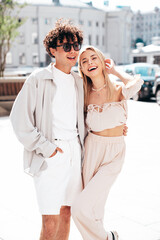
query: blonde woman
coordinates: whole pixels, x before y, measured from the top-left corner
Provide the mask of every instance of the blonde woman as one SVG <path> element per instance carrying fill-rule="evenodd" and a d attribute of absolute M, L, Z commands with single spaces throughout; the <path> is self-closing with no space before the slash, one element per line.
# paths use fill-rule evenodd
<path fill-rule="evenodd" d="M 107 197 L 112 186 L 122 168 L 125 155 L 125 144 L 123 132 L 124 125 L 127 119 L 127 99 L 131 98 L 134 94 L 140 90 L 143 80 L 138 76 L 133 77 L 127 74 L 117 71 L 113 61 L 110 59 L 106 59 L 100 51 L 92 46 L 89 46 L 82 49 L 79 58 L 79 70 L 84 82 L 85 102 L 85 120 L 88 130 L 88 134 L 85 141 L 85 153 L 83 165 L 83 177 L 84 189 L 78 198 L 74 203 L 72 207 L 72 216 L 84 240 L 118 240 L 118 235 L 116 231 L 106 231 L 103 225 L 104 209 Z M 118 77 L 123 83 L 112 82 L 109 77 L 109 73 Z"/>

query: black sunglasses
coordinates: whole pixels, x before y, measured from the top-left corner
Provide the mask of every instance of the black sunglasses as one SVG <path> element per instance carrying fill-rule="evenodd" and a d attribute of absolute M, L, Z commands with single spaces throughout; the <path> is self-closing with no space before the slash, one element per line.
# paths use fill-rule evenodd
<path fill-rule="evenodd" d="M 79 42 L 74 42 L 73 44 L 69 43 L 63 43 L 62 45 L 58 45 L 55 47 L 59 47 L 63 46 L 64 51 L 66 52 L 70 52 L 72 47 L 72 45 L 75 51 L 79 51 L 81 48 L 81 44 L 77 43 Z"/>

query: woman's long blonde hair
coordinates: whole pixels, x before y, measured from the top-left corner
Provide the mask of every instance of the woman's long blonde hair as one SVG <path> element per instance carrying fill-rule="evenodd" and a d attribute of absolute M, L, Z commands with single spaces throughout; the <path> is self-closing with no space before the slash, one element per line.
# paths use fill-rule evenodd
<path fill-rule="evenodd" d="M 115 86 L 111 81 L 106 71 L 106 68 L 104 60 L 106 59 L 102 52 L 96 48 L 92 46 L 86 46 L 82 48 L 80 52 L 78 63 L 79 72 L 82 78 L 83 78 L 84 94 L 84 107 L 85 113 L 87 112 L 87 108 L 89 101 L 89 97 L 91 90 L 92 86 L 92 82 L 90 78 L 83 73 L 81 67 L 81 54 L 87 50 L 91 50 L 95 52 L 98 56 L 99 57 L 102 64 L 102 72 L 106 81 L 107 85 L 107 100 L 112 99 L 113 97 Z"/>

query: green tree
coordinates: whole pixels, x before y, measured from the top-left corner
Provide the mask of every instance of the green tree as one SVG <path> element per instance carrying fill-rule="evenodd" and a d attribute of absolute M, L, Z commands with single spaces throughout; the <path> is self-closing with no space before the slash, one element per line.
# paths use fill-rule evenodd
<path fill-rule="evenodd" d="M 19 3 L 12 0 L 0 0 L 0 76 L 1 78 L 4 74 L 5 67 L 6 63 L 6 56 L 10 49 L 12 43 L 19 34 L 18 29 L 25 21 L 27 19 L 21 19 L 18 17 L 20 10 L 27 4 L 19 4 Z"/>

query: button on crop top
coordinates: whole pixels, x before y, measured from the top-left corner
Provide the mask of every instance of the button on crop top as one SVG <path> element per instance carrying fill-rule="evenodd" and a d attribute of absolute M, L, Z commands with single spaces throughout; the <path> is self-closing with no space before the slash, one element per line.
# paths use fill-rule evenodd
<path fill-rule="evenodd" d="M 130 82 L 126 85 L 122 84 L 122 93 L 125 99 L 118 102 L 108 102 L 101 105 L 93 104 L 89 104 L 88 106 L 86 120 L 86 124 L 89 131 L 93 131 L 98 132 L 102 131 L 106 129 L 109 129 L 125 124 L 127 119 L 128 111 L 127 104 L 127 100 L 134 96 L 141 88 L 142 85 L 144 81 L 141 79 L 139 75 L 134 75 L 134 80 Z"/>

